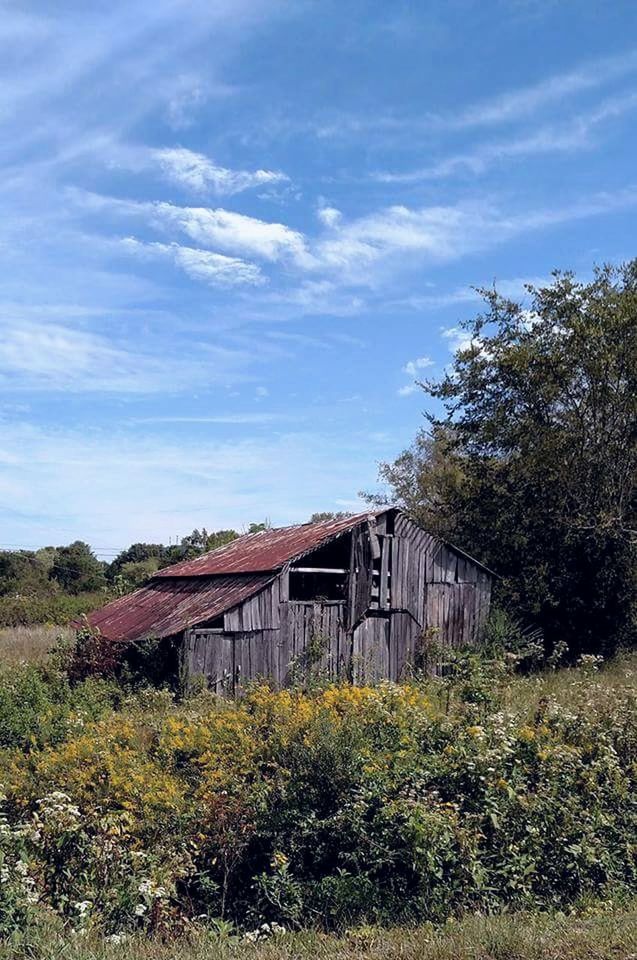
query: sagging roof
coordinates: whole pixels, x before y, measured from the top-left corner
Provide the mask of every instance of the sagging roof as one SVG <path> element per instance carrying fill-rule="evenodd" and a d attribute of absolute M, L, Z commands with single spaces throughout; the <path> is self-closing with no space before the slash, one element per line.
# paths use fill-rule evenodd
<path fill-rule="evenodd" d="M 131 594 L 121 597 L 89 615 L 89 625 L 110 640 L 130 642 L 146 638 L 160 639 L 180 632 L 192 626 L 213 620 L 224 612 L 258 592 L 271 580 L 271 576 L 263 575 L 219 576 L 211 580 L 196 578 L 153 580 L 147 585 Z"/>
<path fill-rule="evenodd" d="M 300 557 L 364 522 L 387 511 L 383 510 L 357 514 L 348 517 L 267 530 L 257 533 L 244 535 L 233 541 L 193 560 L 181 562 L 161 570 L 155 575 L 155 579 L 187 576 L 191 577 L 238 573 L 253 573 L 280 570 L 287 562 Z"/>

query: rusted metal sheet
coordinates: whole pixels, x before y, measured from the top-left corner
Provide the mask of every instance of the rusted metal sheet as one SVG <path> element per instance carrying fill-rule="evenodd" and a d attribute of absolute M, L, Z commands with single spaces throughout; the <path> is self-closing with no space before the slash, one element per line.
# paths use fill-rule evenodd
<path fill-rule="evenodd" d="M 133 593 L 118 599 L 90 615 L 88 619 L 91 626 L 108 638 L 114 640 L 131 641 L 149 637 L 160 638 L 177 634 L 192 626 L 210 621 L 260 591 L 271 581 L 272 577 L 267 575 L 245 575 L 241 576 L 222 576 L 210 578 L 187 578 L 155 580 Z"/>
<path fill-rule="evenodd" d="M 159 571 L 154 579 L 188 576 L 208 576 L 216 574 L 253 573 L 278 570 L 291 560 L 299 558 L 385 511 L 372 511 L 344 518 L 268 530 L 258 533 L 245 535 L 196 559 L 176 564 Z"/>

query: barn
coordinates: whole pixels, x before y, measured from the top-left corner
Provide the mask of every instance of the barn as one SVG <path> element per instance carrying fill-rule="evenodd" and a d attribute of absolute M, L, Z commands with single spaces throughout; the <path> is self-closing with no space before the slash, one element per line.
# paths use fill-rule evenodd
<path fill-rule="evenodd" d="M 160 640 L 178 652 L 180 668 L 187 677 L 202 675 L 217 692 L 234 693 L 249 680 L 265 677 L 282 686 L 292 681 L 300 664 L 312 662 L 328 676 L 366 682 L 384 678 L 396 681 L 406 676 L 413 666 L 423 636 L 435 636 L 441 648 L 478 644 L 489 610 L 493 573 L 461 550 L 430 535 L 396 507 L 342 518 L 251 533 L 197 558 L 160 570 L 144 587 L 103 607 L 88 618 L 91 626 L 112 641 L 128 643 L 149 639 Z"/>

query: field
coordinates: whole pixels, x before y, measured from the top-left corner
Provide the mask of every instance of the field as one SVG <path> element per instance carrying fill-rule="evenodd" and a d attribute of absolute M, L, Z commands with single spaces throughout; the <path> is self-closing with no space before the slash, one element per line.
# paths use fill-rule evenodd
<path fill-rule="evenodd" d="M 74 634 L 70 627 L 42 624 L 43 625 L 7 627 L 0 629 L 0 664 L 16 664 L 22 662 L 37 662 L 42 661 L 58 639 L 68 640 Z"/>
<path fill-rule="evenodd" d="M 202 958 L 372 957 L 473 958 L 627 958 L 637 953 L 634 895 L 637 888 L 637 656 L 625 655 L 606 664 L 589 657 L 580 666 L 525 677 L 511 675 L 504 663 L 461 659 L 452 678 L 355 688 L 312 680 L 305 688 L 279 692 L 255 685 L 240 702 L 223 702 L 203 690 L 184 696 L 142 685 L 135 677 L 96 676 L 77 652 L 43 655 L 55 632 L 30 631 L 11 641 L 12 655 L 0 675 L 0 779 L 5 797 L 0 843 L 0 956 L 198 960 Z M 288 932 L 262 938 L 263 923 Z"/>

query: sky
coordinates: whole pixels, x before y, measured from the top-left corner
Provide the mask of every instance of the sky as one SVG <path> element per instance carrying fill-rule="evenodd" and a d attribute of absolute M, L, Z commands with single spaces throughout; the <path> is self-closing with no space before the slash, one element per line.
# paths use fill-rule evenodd
<path fill-rule="evenodd" d="M 382 3 L 371 0 L 166 0 L 89 3 L 66 0 L 0 2 L 0 548 L 33 547 L 85 539 L 106 559 L 133 541 L 174 542 L 196 527 L 245 529 L 250 522 L 301 523 L 315 511 L 361 510 L 360 490 L 377 489 L 377 464 L 395 458 L 421 428 L 428 400 L 415 381 L 441 375 L 462 338 L 459 324 L 481 310 L 475 287 L 494 285 L 506 296 L 524 297 L 524 283 L 543 283 L 557 267 L 588 278 L 595 263 L 624 261 L 635 255 L 637 200 L 637 4 L 628 0 L 439 0 Z"/>

